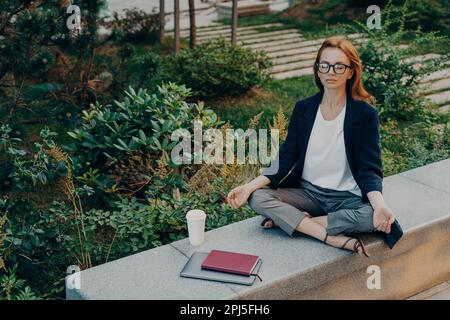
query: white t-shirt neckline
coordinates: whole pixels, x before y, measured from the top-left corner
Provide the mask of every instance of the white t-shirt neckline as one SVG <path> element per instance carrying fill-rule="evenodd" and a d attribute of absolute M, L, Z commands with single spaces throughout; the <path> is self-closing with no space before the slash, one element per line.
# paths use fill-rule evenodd
<path fill-rule="evenodd" d="M 323 115 L 320 108 L 320 104 L 318 112 L 320 113 L 320 119 L 325 123 L 333 123 L 339 121 L 343 115 L 346 111 L 346 104 L 345 102 L 344 106 L 338 115 L 332 120 L 328 120 L 324 119 Z"/>

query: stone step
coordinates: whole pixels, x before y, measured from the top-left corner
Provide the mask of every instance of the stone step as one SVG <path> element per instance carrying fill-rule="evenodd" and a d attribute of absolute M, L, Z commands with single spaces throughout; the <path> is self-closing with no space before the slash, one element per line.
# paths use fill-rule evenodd
<path fill-rule="evenodd" d="M 225 31 L 212 35 L 205 35 L 197 33 L 196 36 L 197 36 L 197 40 L 210 39 L 218 37 L 225 37 L 229 35 L 231 36 L 231 30 L 223 30 Z M 252 29 L 248 29 L 250 30 L 238 30 L 238 37 L 244 35 L 258 34 L 262 33 L 262 32 Z M 182 34 L 182 38 L 184 38 L 188 39 L 189 37 L 189 31 L 188 33 Z"/>
<path fill-rule="evenodd" d="M 434 103 L 438 105 L 442 105 L 450 102 L 450 90 L 442 92 L 441 92 L 429 95 L 426 95 L 425 97 L 430 100 Z"/>
<path fill-rule="evenodd" d="M 202 32 L 212 30 L 219 30 L 225 27 L 227 27 L 220 23 L 211 23 L 211 24 L 203 26 L 197 26 L 197 32 Z M 180 33 L 189 33 L 190 28 L 188 27 L 185 28 L 181 27 L 180 29 Z M 175 29 L 167 29 L 165 30 L 166 34 L 173 34 L 174 30 Z"/>
<path fill-rule="evenodd" d="M 427 61 L 441 57 L 441 55 L 440 54 L 430 53 L 429 54 L 421 55 L 419 55 L 403 59 L 404 62 L 409 63 L 415 62 L 419 63 Z"/>
<path fill-rule="evenodd" d="M 268 56 L 272 58 L 272 62 L 276 65 L 292 63 L 296 62 L 315 58 L 320 45 L 315 46 L 301 47 L 300 48 L 292 49 L 284 51 L 280 51 L 269 53 Z M 368 39 L 358 39 L 354 41 L 355 46 L 357 47 L 362 43 L 366 42 Z M 273 58 L 274 55 L 279 55 L 280 57 Z"/>
<path fill-rule="evenodd" d="M 300 55 L 309 55 L 313 53 L 304 50 L 304 47 L 295 47 L 293 48 L 284 49 L 272 52 L 267 52 L 267 56 L 271 58 L 272 60 L 279 59 L 287 58 L 291 56 Z"/>
<path fill-rule="evenodd" d="M 270 73 L 278 73 L 285 72 L 293 70 L 308 68 L 312 69 L 319 46 L 315 47 L 306 47 L 311 49 L 310 53 L 287 57 L 281 58 L 288 62 L 278 64 L 275 62 L 281 60 L 275 60 L 274 65 Z M 314 56 L 311 58 L 306 58 L 307 54 L 309 57 Z M 357 46 L 357 44 L 354 45 Z"/>
<path fill-rule="evenodd" d="M 231 28 L 227 29 L 220 32 L 212 33 L 197 33 L 197 37 L 200 39 L 212 38 L 227 35 L 231 35 Z M 263 30 L 265 29 L 269 29 L 269 27 L 266 28 L 264 27 L 262 31 L 261 28 L 256 28 L 240 30 L 238 29 L 237 35 L 240 36 L 240 35 L 244 35 L 259 34 L 268 32 L 272 32 L 274 31 L 269 31 Z M 189 37 L 189 32 L 186 33 L 186 38 Z M 283 31 L 287 29 L 282 29 L 284 30 L 280 30 L 278 31 Z M 293 29 L 296 30 L 298 29 Z"/>
<path fill-rule="evenodd" d="M 412 63 L 412 67 L 416 70 L 423 68 L 425 62 L 439 58 L 441 55 L 433 53 L 429 53 L 429 54 L 413 56 L 414 57 L 405 58 L 401 60 L 405 62 L 406 63 Z M 417 62 L 415 63 L 412 62 Z"/>
<path fill-rule="evenodd" d="M 240 38 L 242 39 L 236 43 L 247 46 L 254 45 L 268 45 L 274 41 L 282 41 L 280 40 L 286 41 L 288 40 L 295 41 L 299 39 L 304 40 L 301 35 L 301 34 L 296 32 L 296 33 L 283 34 L 279 35 L 273 35 L 269 37 L 262 36 L 258 38 L 244 39 Z"/>
<path fill-rule="evenodd" d="M 272 58 L 271 61 L 272 61 L 274 65 L 280 65 L 298 61 L 309 60 L 314 60 L 316 57 L 317 52 L 307 52 L 307 53 L 291 55 L 284 56 L 277 58 Z"/>
<path fill-rule="evenodd" d="M 427 93 L 439 90 L 447 89 L 448 87 L 450 90 L 450 78 L 445 78 L 447 79 L 443 79 L 432 82 L 428 82 L 422 83 L 419 85 L 419 88 L 422 92 Z"/>
<path fill-rule="evenodd" d="M 223 33 L 231 32 L 231 26 L 229 25 L 219 25 L 221 26 L 206 27 L 202 27 L 196 28 L 197 34 L 198 35 L 211 35 Z M 279 27 L 284 25 L 280 23 L 268 23 L 270 24 L 265 24 L 239 27 L 239 25 L 237 29 L 238 33 L 241 31 L 248 30 L 263 29 L 261 28 Z M 181 29 L 180 32 L 181 36 L 186 35 L 184 36 L 189 36 L 190 29 L 188 28 L 184 28 L 186 29 Z M 170 33 L 172 35 L 174 30 L 169 30 L 171 31 L 166 31 L 166 33 Z"/>
<path fill-rule="evenodd" d="M 402 44 L 395 46 L 400 49 L 405 49 L 409 48 L 409 45 L 405 44 Z"/>
<path fill-rule="evenodd" d="M 284 30 L 272 31 L 265 31 L 249 30 L 239 31 L 237 35 L 237 39 L 244 37 L 247 39 L 265 35 L 273 32 L 277 32 L 280 34 L 284 34 L 299 31 L 296 29 L 282 29 Z M 215 35 L 210 35 L 202 36 L 204 35 L 197 36 L 198 41 L 204 41 L 220 37 L 229 37 L 230 40 L 231 38 L 231 30 Z"/>
<path fill-rule="evenodd" d="M 307 40 L 302 41 L 302 47 L 306 45 L 316 46 L 320 47 L 320 45 L 327 39 L 325 38 L 321 38 L 317 39 Z M 354 33 L 356 34 L 352 34 L 346 35 L 348 39 L 349 39 L 354 43 L 362 40 L 364 35 L 362 34 Z M 270 50 L 273 48 L 266 48 L 269 49 L 265 51 L 275 52 L 280 50 L 291 49 L 293 49 L 287 46 L 286 47 L 277 45 L 279 46 L 276 47 L 280 49 L 278 50 Z"/>
<path fill-rule="evenodd" d="M 284 64 L 280 65 L 276 65 L 272 68 L 270 73 L 279 73 L 288 71 L 293 70 L 301 69 L 305 68 L 309 68 L 313 69 L 313 66 L 315 59 L 311 59 L 307 60 L 297 61 L 293 63 Z"/>
<path fill-rule="evenodd" d="M 298 48 L 298 47 L 315 46 L 320 46 L 326 38 L 311 40 L 306 40 L 299 38 L 300 39 L 286 40 L 282 40 L 264 43 L 260 44 L 248 45 L 247 47 L 254 49 L 263 49 L 267 52 L 273 52 L 282 50 Z"/>
<path fill-rule="evenodd" d="M 448 104 L 446 105 L 440 106 L 440 107 L 436 109 L 436 112 L 443 114 L 448 113 L 450 110 L 450 104 Z"/>
<path fill-rule="evenodd" d="M 267 52 L 272 52 L 281 50 L 286 47 L 290 49 L 310 46 L 317 43 L 309 40 L 305 40 L 301 38 L 296 38 L 292 39 L 283 39 L 271 41 L 269 42 L 244 45 L 245 47 L 256 50 L 263 50 Z"/>
<path fill-rule="evenodd" d="M 419 81 L 423 83 L 433 81 L 450 77 L 450 68 L 448 68 L 446 69 L 440 70 L 432 73 L 424 77 Z"/>
<path fill-rule="evenodd" d="M 300 38 L 302 38 L 301 34 L 295 29 L 291 29 L 287 30 L 270 32 L 259 33 L 247 35 L 237 36 L 238 41 L 241 40 L 247 43 L 258 43 L 258 41 L 263 42 L 271 41 L 279 39 Z M 214 39 L 219 37 L 208 37 L 209 38 L 198 39 L 199 44 L 200 43 Z M 231 41 L 231 34 L 229 33 L 220 37 L 225 37 L 226 39 Z"/>
<path fill-rule="evenodd" d="M 286 39 L 276 40 L 246 45 L 245 46 L 252 49 L 259 49 L 263 48 L 267 52 L 271 52 L 296 48 L 315 44 L 320 45 L 326 39 L 306 40 L 302 39 L 300 33 L 297 40 L 295 37 L 292 41 L 290 38 Z M 362 36 L 362 34 L 352 34 L 348 37 L 356 40 Z M 231 40 L 231 36 L 227 39 Z M 261 34 L 267 34 L 266 32 Z"/>
<path fill-rule="evenodd" d="M 280 80 L 285 79 L 303 76 L 309 75 L 313 75 L 314 74 L 312 66 L 307 68 L 293 70 L 277 73 L 272 75 L 274 79 Z"/>

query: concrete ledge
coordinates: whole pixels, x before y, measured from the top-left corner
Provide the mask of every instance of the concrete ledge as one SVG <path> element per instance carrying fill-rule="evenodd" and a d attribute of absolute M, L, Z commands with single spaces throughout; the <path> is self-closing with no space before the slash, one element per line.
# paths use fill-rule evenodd
<path fill-rule="evenodd" d="M 296 232 L 291 238 L 277 228 L 269 230 L 262 229 L 259 224 L 263 217 L 258 216 L 207 232 L 204 245 L 191 247 L 187 238 L 182 240 L 89 269 L 81 272 L 81 289 L 66 289 L 66 299 L 261 299 L 404 299 L 450 278 L 450 178 L 450 158 L 422 167 L 385 178 L 383 183 L 385 200 L 394 211 L 404 230 L 404 236 L 392 251 L 376 233 L 363 235 L 372 258 L 361 257 L 353 253 L 326 245 L 305 235 Z M 193 251 L 208 251 L 214 248 L 260 255 L 263 260 L 260 272 L 263 282 L 256 281 L 252 287 L 178 277 L 179 273 Z M 372 265 L 380 266 L 381 273 L 381 289 L 369 290 L 366 285 L 368 277 L 367 268 Z"/>

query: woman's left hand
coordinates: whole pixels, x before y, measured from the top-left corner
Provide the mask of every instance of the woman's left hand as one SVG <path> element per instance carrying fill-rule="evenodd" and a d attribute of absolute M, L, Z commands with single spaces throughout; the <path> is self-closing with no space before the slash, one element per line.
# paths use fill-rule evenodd
<path fill-rule="evenodd" d="M 386 206 L 381 206 L 383 207 L 378 207 L 374 209 L 374 225 L 376 229 L 376 230 L 387 233 L 390 233 L 392 222 L 393 224 L 395 220 L 395 216 L 393 212 L 390 208 Z"/>

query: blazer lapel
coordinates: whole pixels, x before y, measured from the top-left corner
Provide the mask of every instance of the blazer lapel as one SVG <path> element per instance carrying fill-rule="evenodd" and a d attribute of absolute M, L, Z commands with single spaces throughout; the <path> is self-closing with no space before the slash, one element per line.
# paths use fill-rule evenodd
<path fill-rule="evenodd" d="M 312 98 L 301 118 L 299 120 L 299 134 L 300 140 L 299 138 L 300 158 L 302 159 L 304 158 L 311 133 L 314 123 L 318 108 L 323 96 L 324 92 L 322 90 L 315 94 Z"/>
<path fill-rule="evenodd" d="M 357 103 L 352 97 L 350 92 L 347 92 L 347 101 L 346 112 L 344 122 L 344 140 L 347 158 L 350 168 L 356 181 L 358 181 L 357 177 L 357 173 L 355 167 L 355 162 L 357 158 L 357 153 L 359 149 L 358 141 L 361 137 L 361 126 L 358 122 L 360 115 L 361 108 Z"/>

